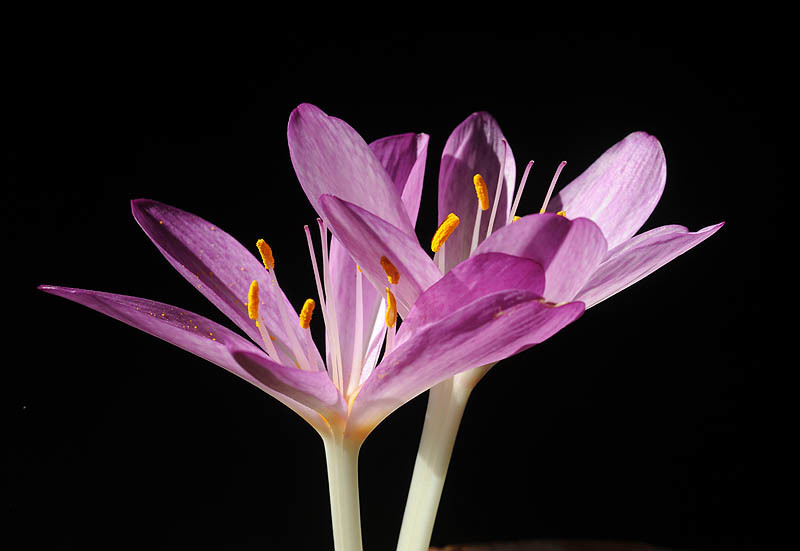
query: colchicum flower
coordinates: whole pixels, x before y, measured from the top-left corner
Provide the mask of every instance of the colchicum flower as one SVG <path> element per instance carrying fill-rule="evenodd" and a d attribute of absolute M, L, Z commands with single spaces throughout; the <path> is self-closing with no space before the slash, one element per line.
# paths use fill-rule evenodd
<path fill-rule="evenodd" d="M 555 308 L 591 307 L 626 288 L 714 234 L 722 223 L 690 233 L 684 226 L 668 225 L 635 235 L 653 211 L 663 191 L 666 178 L 664 153 L 657 139 L 641 131 L 631 134 L 605 152 L 596 162 L 549 200 L 564 163 L 558 167 L 539 213 L 520 218 L 515 214 L 533 161 L 528 164 L 515 194 L 516 170 L 513 154 L 495 120 L 486 113 L 474 113 L 458 126 L 447 141 L 441 161 L 438 193 L 440 230 L 432 241 L 433 261 L 418 243 L 400 196 L 393 193 L 387 175 L 376 158 L 348 125 L 310 105 L 301 105 L 292 115 L 289 126 L 289 146 L 297 175 L 312 203 L 372 284 L 379 289 L 385 277 L 377 257 L 384 254 L 403 275 L 394 292 L 403 322 L 395 344 L 401 346 L 426 323 L 437 323 L 457 304 L 470 304 L 488 311 L 497 311 L 497 305 L 482 301 L 495 286 L 521 288 L 518 268 L 510 268 L 509 258 L 532 260 L 544 273 L 541 305 Z M 494 364 L 494 360 L 463 371 L 432 389 L 399 544 L 398 551 L 427 549 L 446 471 L 461 416 L 472 388 Z M 506 358 L 528 346 L 508 347 Z M 526 320 L 518 319 L 524 330 L 537 331 Z M 388 152 L 375 151 L 381 160 L 391 156 Z M 460 360 L 475 366 L 468 356 Z"/>
<path fill-rule="evenodd" d="M 499 250 L 478 251 L 469 258 L 458 249 L 447 258 L 464 260 L 444 274 L 418 244 L 414 231 L 420 199 L 428 138 L 423 134 L 393 135 L 368 145 L 351 127 L 306 104 L 294 110 L 289 125 L 290 153 L 301 184 L 320 216 L 321 274 L 310 229 L 305 227 L 319 303 L 308 299 L 298 314 L 279 286 L 272 249 L 261 239 L 256 244 L 261 260 L 213 223 L 174 207 L 146 199 L 132 201 L 133 216 L 171 265 L 234 323 L 249 339 L 197 314 L 160 302 L 110 293 L 44 285 L 41 290 L 83 304 L 209 360 L 263 390 L 299 414 L 321 434 L 326 450 L 336 551 L 361 550 L 360 512 L 358 504 L 357 459 L 361 443 L 380 421 L 408 400 L 462 371 L 491 364 L 545 340 L 583 314 L 584 303 L 566 300 L 569 285 L 552 295 L 546 271 L 572 262 L 557 255 L 560 250 L 595 259 L 596 249 L 585 254 L 571 236 L 590 222 L 557 218 L 558 231 L 568 228 L 548 262 Z M 313 312 L 320 311 L 325 321 L 327 347 L 324 360 L 312 340 L 309 328 Z M 447 231 L 456 230 L 454 218 L 439 234 L 439 264 L 443 265 Z M 398 330 L 397 315 L 404 319 Z"/>

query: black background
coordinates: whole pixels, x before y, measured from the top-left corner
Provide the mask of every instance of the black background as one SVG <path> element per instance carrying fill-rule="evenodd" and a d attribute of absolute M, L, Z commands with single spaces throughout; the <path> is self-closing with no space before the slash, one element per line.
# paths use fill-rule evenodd
<path fill-rule="evenodd" d="M 312 429 L 287 408 L 211 364 L 83 307 L 35 290 L 42 283 L 105 290 L 170 302 L 232 326 L 166 263 L 130 216 L 130 199 L 150 197 L 198 214 L 248 244 L 263 236 L 272 244 L 288 297 L 297 305 L 315 293 L 302 227 L 316 218 L 292 172 L 285 135 L 289 112 L 305 101 L 349 122 L 368 141 L 409 130 L 430 134 L 426 182 L 417 230 L 424 243 L 436 228 L 436 181 L 441 150 L 451 130 L 473 111 L 487 110 L 500 122 L 521 170 L 530 158 L 536 162 L 520 211 L 536 211 L 558 161 L 569 161 L 561 180 L 565 184 L 626 133 L 642 129 L 660 138 L 668 163 L 667 190 L 644 229 L 677 222 L 693 230 L 725 220 L 722 231 L 645 280 L 591 310 L 549 341 L 497 366 L 478 386 L 466 411 L 433 535 L 433 544 L 559 537 L 638 540 L 683 549 L 760 549 L 770 526 L 759 523 L 773 492 L 763 478 L 771 457 L 767 388 L 777 353 L 773 323 L 788 272 L 777 239 L 787 197 L 785 164 L 777 152 L 785 124 L 785 43 L 744 33 L 601 34 L 534 32 L 519 40 L 483 33 L 384 36 L 358 39 L 276 34 L 248 41 L 210 33 L 172 42 L 136 34 L 120 42 L 83 37 L 19 39 L 26 57 L 12 55 L 5 107 L 11 121 L 8 183 L 2 195 L 7 291 L 12 300 L 6 307 L 5 417 L 10 420 L 4 464 L 3 512 L 30 549 L 45 538 L 57 549 L 332 549 L 323 446 Z M 361 452 L 361 506 L 366 550 L 394 549 L 425 407 L 423 395 L 391 415 L 367 440 Z"/>

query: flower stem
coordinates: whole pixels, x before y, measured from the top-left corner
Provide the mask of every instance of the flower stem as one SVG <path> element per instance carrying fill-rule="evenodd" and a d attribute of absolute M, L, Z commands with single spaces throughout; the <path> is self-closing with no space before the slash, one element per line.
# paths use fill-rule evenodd
<path fill-rule="evenodd" d="M 358 482 L 358 456 L 360 448 L 362 442 L 349 440 L 338 435 L 328 435 L 323 437 L 327 462 L 334 544 L 335 551 L 362 551 L 361 527 Z"/>
<path fill-rule="evenodd" d="M 473 385 L 458 384 L 458 380 L 454 378 L 443 382 L 432 388 L 429 394 L 427 410 L 402 524 L 398 541 L 397 551 L 427 551 L 429 545 L 446 475 L 462 416 Z"/>

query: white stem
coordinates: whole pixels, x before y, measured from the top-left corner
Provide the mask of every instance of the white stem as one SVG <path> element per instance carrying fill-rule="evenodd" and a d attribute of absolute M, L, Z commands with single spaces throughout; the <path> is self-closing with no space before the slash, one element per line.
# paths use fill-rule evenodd
<path fill-rule="evenodd" d="M 445 255 L 446 247 L 446 243 L 442 243 L 442 244 L 437 254 L 438 268 L 439 266 L 440 272 L 444 275 L 446 272 L 446 260 Z"/>
<path fill-rule="evenodd" d="M 507 142 L 502 139 L 503 149 L 503 156 L 501 162 L 499 175 L 495 195 L 486 235 L 487 239 L 492 233 L 494 224 L 501 195 L 505 173 L 504 175 L 507 152 Z"/>
<path fill-rule="evenodd" d="M 479 204 L 477 211 L 474 225 L 470 251 L 470 255 L 474 251 L 478 244 L 479 234 L 482 216 L 482 210 Z"/>
<path fill-rule="evenodd" d="M 463 412 L 472 389 L 472 385 L 457 385 L 452 378 L 432 388 L 430 392 L 424 425 L 398 542 L 397 551 L 428 551 L 429 545 L 446 475 Z"/>
<path fill-rule="evenodd" d="M 511 211 L 510 212 L 506 224 L 510 224 L 516 214 L 527 179 L 530 171 L 534 162 L 532 159 L 527 165 L 525 170 L 514 200 Z"/>
<path fill-rule="evenodd" d="M 323 439 L 326 454 L 334 544 L 335 551 L 362 551 L 362 544 L 358 481 L 358 456 L 361 442 L 354 442 L 337 435 L 325 435 Z"/>

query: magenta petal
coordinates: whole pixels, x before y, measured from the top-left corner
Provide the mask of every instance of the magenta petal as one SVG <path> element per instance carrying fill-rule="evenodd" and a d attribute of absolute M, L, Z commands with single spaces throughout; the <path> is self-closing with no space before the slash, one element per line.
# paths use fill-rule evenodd
<path fill-rule="evenodd" d="M 499 253 L 487 253 L 474 256 L 457 265 L 423 293 L 416 301 L 408 316 L 404 319 L 397 336 L 396 344 L 400 345 L 423 326 L 436 322 L 450 314 L 455 307 L 473 302 L 489 294 L 509 290 L 524 290 L 540 298 L 545 288 L 545 277 L 543 268 L 533 260 Z"/>
<path fill-rule="evenodd" d="M 309 408 L 316 409 L 320 400 L 329 402 L 330 390 L 324 390 L 323 378 L 335 390 L 325 371 L 303 373 L 303 382 L 299 376 L 292 379 L 281 374 L 300 370 L 282 366 L 273 362 L 263 368 L 275 373 L 269 375 L 243 369 L 230 353 L 228 348 L 233 347 L 243 353 L 255 356 L 263 356 L 262 352 L 254 345 L 242 337 L 222 326 L 197 314 L 167 304 L 140 298 L 96 291 L 41 285 L 40 290 L 77 302 L 182 348 L 221 367 L 260 388 L 280 401 L 314 424 L 314 414 Z M 285 382 L 295 379 L 299 382 L 293 386 Z M 273 379 L 281 384 L 272 384 Z"/>
<path fill-rule="evenodd" d="M 300 183 L 316 211 L 322 215 L 320 197 L 325 194 L 335 195 L 379 216 L 407 233 L 413 233 L 413 227 L 401 200 L 401 195 L 378 159 L 358 133 L 343 121 L 327 115 L 317 107 L 309 104 L 302 104 L 291 113 L 288 128 L 288 137 L 291 160 Z"/>
<path fill-rule="evenodd" d="M 610 148 L 580 175 L 563 189 L 550 202 L 547 210 L 553 212 L 564 210 L 569 218 L 587 217 L 600 227 L 608 242 L 609 249 L 615 247 L 635 234 L 649 217 L 661 197 L 666 179 L 666 167 L 664 154 L 660 143 L 656 138 L 643 132 L 634 132 Z"/>
<path fill-rule="evenodd" d="M 504 176 L 494 228 L 498 228 L 506 222 L 511 206 L 516 174 L 515 160 L 509 146 L 503 144 L 504 136 L 497 122 L 488 113 L 480 112 L 471 115 L 452 132 L 445 146 L 441 161 L 438 188 L 438 223 L 443 222 L 450 212 L 455 213 L 460 219 L 459 226 L 446 243 L 446 266 L 448 270 L 469 256 L 478 203 L 473 180 L 475 174 L 480 173 L 486 182 L 489 194 L 490 208 L 482 214 L 480 237 L 481 241 L 486 234 L 494 201 L 503 155 L 506 155 Z"/>
<path fill-rule="evenodd" d="M 286 312 L 296 312 L 280 288 L 270 283 L 271 279 L 260 261 L 235 239 L 215 225 L 199 217 L 171 206 L 151 200 L 140 199 L 132 202 L 133 215 L 148 236 L 176 270 L 257 343 L 263 341 L 254 321 L 249 318 L 246 304 L 250 285 L 253 280 L 258 280 L 261 306 L 259 311 L 270 334 L 283 343 L 287 343 L 287 337 L 278 307 L 282 302 Z M 298 323 L 292 323 L 291 328 L 300 342 L 309 341 L 308 333 L 301 330 Z M 312 343 L 308 342 L 307 350 L 317 350 Z M 321 359 L 317 353 L 317 365 L 322 365 Z"/>
<path fill-rule="evenodd" d="M 368 431 L 399 406 L 436 384 L 462 371 L 501 360 L 543 341 L 580 316 L 585 307 L 579 302 L 553 307 L 537 299 L 535 294 L 528 291 L 511 290 L 490 294 L 468 304 L 435 323 L 424 326 L 391 352 L 376 368 L 369 379 L 365 382 L 353 404 L 348 429 Z"/>
<path fill-rule="evenodd" d="M 393 288 L 401 316 L 405 316 L 419 295 L 441 277 L 441 273 L 419 244 L 415 236 L 410 235 L 378 217 L 353 204 L 331 196 L 323 196 L 321 202 L 323 210 L 331 222 L 331 229 L 360 267 L 366 277 L 381 295 L 385 295 L 384 289 L 388 286 L 387 276 L 380 263 L 381 256 L 385 256 L 400 272 L 399 282 Z"/>
<path fill-rule="evenodd" d="M 231 345 L 230 350 L 233 358 L 244 372 L 248 373 L 262 385 L 288 396 L 321 414 L 329 420 L 346 417 L 347 411 L 347 406 L 342 395 L 329 378 L 327 372 L 321 371 L 306 371 L 293 367 L 284 366 L 271 361 L 262 351 L 250 348 L 240 349 Z"/>
<path fill-rule="evenodd" d="M 589 307 L 597 304 L 640 280 L 672 260 L 700 243 L 712 235 L 722 227 L 724 223 L 720 223 L 694 232 L 688 232 L 687 228 L 675 225 L 660 227 L 641 234 L 622 244 L 610 252 L 607 257 L 577 296 L 577 300 L 583 301 Z"/>
<path fill-rule="evenodd" d="M 543 295 L 549 301 L 559 303 L 573 300 L 576 294 L 586 283 L 600 264 L 607 252 L 606 241 L 600 229 L 590 220 L 583 218 L 571 220 L 551 213 L 528 215 L 498 230 L 477 247 L 473 255 L 494 251 L 532 259 L 544 268 L 546 284 Z"/>
<path fill-rule="evenodd" d="M 402 201 L 412 225 L 416 224 L 422 192 L 429 136 L 425 134 L 417 134 L 410 133 L 386 137 L 369 144 L 370 148 L 386 170 L 401 195 Z"/>

